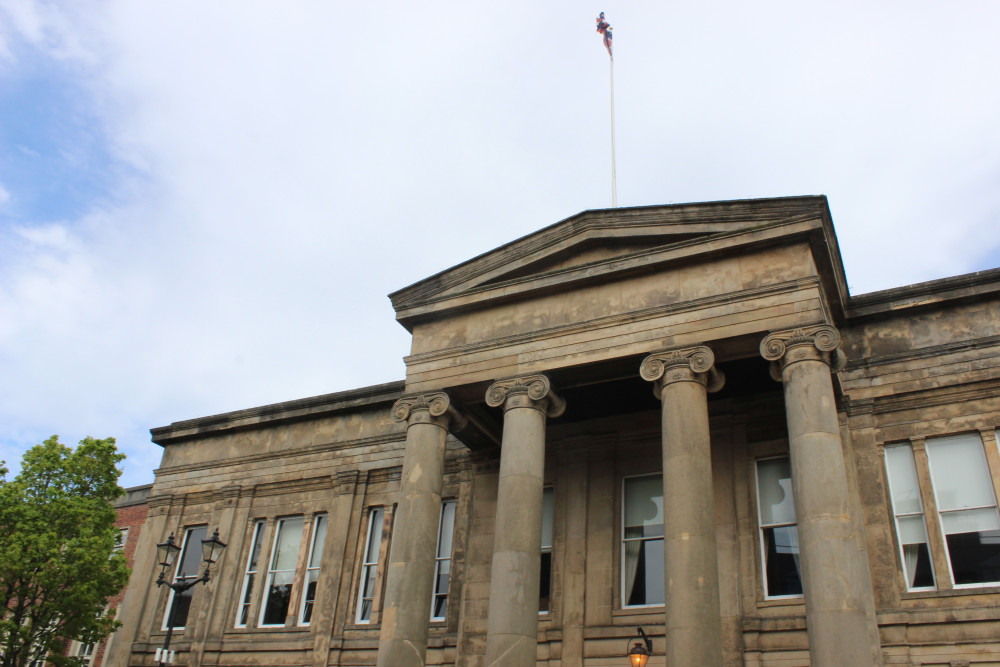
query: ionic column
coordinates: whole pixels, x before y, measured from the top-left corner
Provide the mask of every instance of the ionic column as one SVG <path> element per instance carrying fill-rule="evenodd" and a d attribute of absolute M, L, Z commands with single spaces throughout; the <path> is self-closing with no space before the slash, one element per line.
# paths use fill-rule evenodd
<path fill-rule="evenodd" d="M 865 612 L 870 605 L 870 576 L 851 514 L 846 468 L 831 377 L 831 373 L 842 369 L 847 358 L 839 348 L 840 334 L 833 326 L 823 324 L 769 334 L 760 345 L 761 355 L 772 362 L 772 376 L 783 382 L 793 487 L 811 662 L 812 667 L 858 666 L 878 664 L 877 628 Z"/>
<path fill-rule="evenodd" d="M 503 405 L 504 416 L 490 591 L 486 661 L 487 667 L 532 667 L 536 665 L 545 438 L 546 417 L 561 415 L 566 404 L 554 393 L 546 376 L 532 375 L 495 382 L 487 391 L 486 402 L 492 407 Z"/>
<path fill-rule="evenodd" d="M 445 445 L 449 424 L 462 418 L 451 404 L 446 393 L 437 392 L 401 398 L 392 408 L 393 420 L 408 423 L 400 491 L 381 617 L 380 641 L 377 662 L 378 667 L 423 667 L 426 659 L 428 628 L 431 610 L 438 524 L 441 508 Z"/>
<path fill-rule="evenodd" d="M 696 346 L 652 354 L 641 363 L 640 374 L 644 379 L 655 382 L 655 391 L 662 403 L 662 430 L 666 639 L 666 664 L 673 666 L 719 666 L 722 662 L 722 643 L 708 408 L 707 394 L 722 388 L 724 377 L 714 366 L 714 353 L 706 346 Z"/>

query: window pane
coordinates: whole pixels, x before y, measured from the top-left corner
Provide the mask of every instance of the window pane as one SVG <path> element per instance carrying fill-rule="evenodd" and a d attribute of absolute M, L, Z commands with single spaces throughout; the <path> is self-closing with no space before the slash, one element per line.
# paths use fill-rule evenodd
<path fill-rule="evenodd" d="M 301 623 L 310 623 L 315 599 L 319 572 L 318 570 L 311 570 L 308 574 Z"/>
<path fill-rule="evenodd" d="M 189 529 L 185 538 L 184 551 L 179 569 L 175 578 L 198 576 L 202 559 L 201 540 L 205 539 L 207 534 L 207 526 L 201 526 L 195 528 Z"/>
<path fill-rule="evenodd" d="M 315 519 L 313 544 L 308 567 L 319 567 L 326 536 L 327 523 L 325 515 L 318 515 Z"/>
<path fill-rule="evenodd" d="M 915 544 L 922 544 L 927 543 L 928 539 L 922 514 L 917 516 L 901 517 L 898 518 L 898 528 L 900 543 L 904 545 Z"/>
<path fill-rule="evenodd" d="M 191 603 L 191 597 L 193 593 L 193 589 L 188 590 L 178 594 L 174 594 L 173 599 L 174 616 L 173 617 L 173 625 L 174 629 L 183 628 L 186 624 Z"/>
<path fill-rule="evenodd" d="M 258 568 L 259 558 L 262 547 L 262 535 L 265 523 L 264 521 L 258 521 L 256 524 L 254 534 L 252 547 L 247 570 L 251 572 L 256 572 Z"/>
<path fill-rule="evenodd" d="M 374 595 L 374 591 L 377 569 L 376 565 L 366 566 L 365 579 L 365 583 L 363 591 L 363 597 L 368 598 L 372 598 Z"/>
<path fill-rule="evenodd" d="M 454 528 L 456 505 L 455 501 L 446 501 L 442 507 L 442 512 L 440 520 L 440 528 L 437 553 L 438 558 L 448 558 L 451 556 Z"/>
<path fill-rule="evenodd" d="M 450 573 L 450 561 L 441 561 L 438 566 L 438 571 L 435 583 L 435 590 L 438 591 L 438 595 L 446 595 L 449 589 Z"/>
<path fill-rule="evenodd" d="M 543 493 L 542 532 L 541 543 L 542 548 L 552 548 L 553 531 L 554 493 L 552 488 L 544 488 Z"/>
<path fill-rule="evenodd" d="M 968 510 L 944 513 L 941 514 L 943 530 L 946 535 L 962 533 L 974 533 L 1000 530 L 1000 516 L 995 508 Z"/>
<path fill-rule="evenodd" d="M 895 514 L 922 513 L 923 510 L 912 449 L 909 445 L 885 447 L 885 452 L 892 501 Z"/>
<path fill-rule="evenodd" d="M 757 470 L 761 525 L 796 523 L 791 477 L 790 464 L 789 458 L 758 460 Z"/>
<path fill-rule="evenodd" d="M 435 596 L 432 613 L 433 618 L 445 618 L 447 610 L 447 595 Z"/>
<path fill-rule="evenodd" d="M 926 444 L 939 511 L 945 511 L 972 507 L 995 506 L 996 502 L 981 440 L 978 434 L 972 434 L 945 438 L 929 439 Z"/>
<path fill-rule="evenodd" d="M 244 626 L 247 624 L 251 601 L 255 575 L 252 573 L 247 575 L 246 587 L 239 621 L 239 626 Z"/>
<path fill-rule="evenodd" d="M 665 600 L 664 573 L 664 548 L 662 539 L 652 539 L 625 543 L 625 589 L 623 597 L 627 606 L 638 605 L 663 604 Z"/>
<path fill-rule="evenodd" d="M 200 526 L 186 530 L 182 550 L 174 578 L 174 582 L 197 578 L 202 555 L 201 550 L 201 540 L 207 536 L 207 526 Z M 173 628 L 183 628 L 186 622 L 191 601 L 192 590 L 190 589 L 182 593 L 172 595 L 172 600 L 165 614 L 164 629 L 170 622 L 171 607 L 173 609 Z"/>
<path fill-rule="evenodd" d="M 370 524 L 369 541 L 366 554 L 366 562 L 371 563 L 377 562 L 380 546 L 382 532 L 383 516 L 383 509 L 376 509 L 371 512 Z"/>
<path fill-rule="evenodd" d="M 946 539 L 956 585 L 996 582 L 1000 581 L 1000 531 L 992 531 L 949 534 Z"/>
<path fill-rule="evenodd" d="M 907 544 L 903 545 L 904 563 L 904 570 L 908 588 L 933 588 L 935 584 L 928 546 L 925 542 L 920 544 Z"/>
<path fill-rule="evenodd" d="M 539 608 L 540 613 L 549 611 L 550 605 L 552 561 L 552 555 L 551 551 L 544 551 L 541 555 L 541 566 Z"/>
<path fill-rule="evenodd" d="M 802 588 L 799 565 L 799 549 L 796 526 L 783 526 L 785 527 L 766 528 L 762 530 L 764 545 L 765 561 L 766 596 L 802 595 Z"/>
<path fill-rule="evenodd" d="M 276 548 L 272 566 L 272 570 L 294 570 L 298 556 L 299 547 L 303 530 L 303 517 L 299 516 L 281 520 L 279 531 L 278 543 Z"/>
<path fill-rule="evenodd" d="M 266 607 L 263 620 L 263 625 L 283 625 L 286 620 L 295 571 L 274 572 L 269 588 Z"/>
<path fill-rule="evenodd" d="M 624 510 L 625 528 L 641 527 L 644 537 L 663 536 L 663 505 L 662 474 L 641 477 L 628 478 L 624 479 Z"/>

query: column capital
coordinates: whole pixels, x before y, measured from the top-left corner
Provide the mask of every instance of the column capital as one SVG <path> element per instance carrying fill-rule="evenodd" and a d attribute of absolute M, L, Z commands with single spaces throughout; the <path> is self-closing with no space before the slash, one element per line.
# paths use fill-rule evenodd
<path fill-rule="evenodd" d="M 446 430 L 452 425 L 459 428 L 466 422 L 465 417 L 451 403 L 450 397 L 445 392 L 429 392 L 431 393 L 409 395 L 401 398 L 395 402 L 391 410 L 392 419 L 397 422 L 407 422 L 408 427 L 420 423 L 436 425 Z"/>
<path fill-rule="evenodd" d="M 524 407 L 538 410 L 550 417 L 557 417 L 563 414 L 566 406 L 565 401 L 556 393 L 547 377 L 541 374 L 535 374 L 510 378 L 496 381 L 488 389 L 486 393 L 486 403 L 491 407 L 497 407 L 503 405 L 505 412 L 511 409 Z"/>
<path fill-rule="evenodd" d="M 714 365 L 715 359 L 713 351 L 708 346 L 700 345 L 690 347 L 667 350 L 651 354 L 642 361 L 640 368 L 640 374 L 643 379 L 656 383 L 655 388 L 658 399 L 660 390 L 665 386 L 677 382 L 695 382 L 704 385 L 710 393 L 720 390 L 724 386 L 725 376 Z"/>
<path fill-rule="evenodd" d="M 772 377 L 781 382 L 780 371 L 792 363 L 807 360 L 818 360 L 830 366 L 831 372 L 838 372 L 846 366 L 847 358 L 840 348 L 841 334 L 836 328 L 828 324 L 818 324 L 787 330 L 771 332 L 761 342 L 760 353 L 767 360 L 772 362 Z"/>

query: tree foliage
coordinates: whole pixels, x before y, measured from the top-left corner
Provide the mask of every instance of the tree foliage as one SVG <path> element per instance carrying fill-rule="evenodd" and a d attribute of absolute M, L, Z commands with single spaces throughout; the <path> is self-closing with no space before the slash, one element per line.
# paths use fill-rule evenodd
<path fill-rule="evenodd" d="M 0 466 L 0 667 L 26 667 L 46 660 L 53 665 L 83 665 L 83 659 L 62 656 L 69 639 L 88 644 L 103 640 L 118 624 L 106 609 L 107 600 L 124 588 L 129 576 L 124 555 L 115 549 L 118 531 L 114 526 L 116 513 L 111 503 L 124 493 L 117 482 L 121 473 L 116 466 L 125 456 L 117 451 L 114 438 L 99 439 L 85 438 L 75 450 L 64 445 L 54 436 L 25 452 L 20 473 L 10 481 L 6 480 L 7 469 Z"/>

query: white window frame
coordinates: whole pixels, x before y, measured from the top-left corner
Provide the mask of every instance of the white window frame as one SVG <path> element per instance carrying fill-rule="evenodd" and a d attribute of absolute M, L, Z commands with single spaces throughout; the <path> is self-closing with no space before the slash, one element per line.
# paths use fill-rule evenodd
<path fill-rule="evenodd" d="M 287 618 L 280 623 L 265 624 L 264 620 L 267 610 L 267 605 L 273 580 L 276 574 L 280 572 L 293 572 L 293 580 L 291 586 L 290 597 L 294 597 L 297 571 L 296 565 L 289 569 L 274 570 L 275 559 L 281 538 L 281 531 L 287 521 L 297 519 L 304 521 L 304 517 L 300 515 L 281 517 L 277 521 L 267 565 L 266 575 L 262 595 L 257 627 L 262 628 L 284 627 L 287 623 Z M 299 543 L 295 550 L 297 563 L 298 552 L 301 547 L 301 533 Z"/>
<path fill-rule="evenodd" d="M 924 446 L 927 456 L 927 462 L 931 484 L 937 510 L 937 521 L 942 539 L 942 545 L 949 572 L 951 587 L 956 590 L 965 589 L 993 588 L 1000 586 L 1000 580 L 985 582 L 962 584 L 956 583 L 953 566 L 943 519 L 943 515 L 964 511 L 982 509 L 993 509 L 1000 514 L 1000 508 L 997 503 L 996 493 L 993 486 L 992 472 L 989 467 L 989 462 L 986 456 L 985 445 L 979 432 L 968 432 L 939 436 L 925 439 Z M 975 438 L 979 444 L 978 451 L 982 456 L 982 468 L 986 471 L 989 488 L 993 498 L 993 504 L 966 508 L 943 510 L 935 476 L 931 453 L 932 446 L 936 443 L 946 440 L 958 439 L 964 437 Z"/>
<path fill-rule="evenodd" d="M 322 553 L 328 530 L 328 522 L 326 513 L 320 513 L 313 516 L 308 553 L 306 557 L 306 567 L 301 587 L 300 603 L 297 618 L 299 627 L 307 627 L 312 622 L 304 620 L 307 602 L 310 602 L 307 598 L 309 589 L 311 574 L 315 572 L 317 579 L 317 589 L 319 574 L 322 562 Z M 324 542 L 319 544 L 320 552 L 316 553 L 316 542 L 320 526 L 325 524 L 323 535 Z M 311 601 L 315 612 L 315 598 Z"/>
<path fill-rule="evenodd" d="M 885 464 L 886 478 L 889 491 L 890 503 L 903 578 L 903 582 L 908 592 L 934 591 L 938 589 L 938 580 L 934 565 L 933 546 L 927 526 L 926 508 L 923 499 L 923 491 L 920 487 L 919 471 L 911 442 L 902 442 L 883 446 L 883 456 Z M 900 518 L 921 517 L 927 539 L 926 543 L 934 586 L 909 586 L 909 574 L 906 567 L 906 558 L 902 535 L 899 525 Z M 898 512 L 895 506 L 893 491 L 893 472 L 889 463 L 889 449 L 907 449 L 913 462 L 916 479 L 920 512 Z"/>
<path fill-rule="evenodd" d="M 180 577 L 180 570 L 183 564 L 189 545 L 191 535 L 197 530 L 203 529 L 207 538 L 208 525 L 199 525 L 185 528 L 184 537 L 182 541 L 181 550 L 175 560 L 174 569 L 172 580 L 175 584 L 182 579 L 195 579 L 201 576 L 200 570 L 202 561 L 200 555 L 201 544 L 199 538 L 197 547 L 199 550 L 199 565 L 194 574 L 184 576 Z M 172 588 L 167 599 L 167 603 L 163 617 L 161 629 L 165 632 L 168 628 L 169 618 L 176 593 Z M 185 630 L 185 626 L 175 626 L 173 629 L 174 632 Z"/>
<path fill-rule="evenodd" d="M 768 595 L 767 565 L 766 558 L 767 549 L 764 534 L 765 529 L 782 528 L 792 526 L 796 527 L 796 534 L 798 534 L 798 518 L 796 513 L 795 522 L 780 522 L 764 524 L 762 516 L 761 507 L 759 468 L 760 464 L 767 461 L 787 459 L 791 468 L 790 454 L 763 457 L 754 460 L 754 488 L 757 513 L 758 539 L 762 591 L 765 600 L 788 600 L 803 599 L 804 593 L 780 595 Z M 799 573 L 800 581 L 803 585 L 801 574 L 801 567 Z M 801 559 L 801 549 L 799 555 Z"/>
<path fill-rule="evenodd" d="M 129 533 L 129 527 L 122 527 L 118 528 L 119 534 L 118 542 L 114 548 L 114 552 L 124 551 L 126 545 Z"/>
<path fill-rule="evenodd" d="M 367 515 L 369 519 L 364 550 L 361 557 L 361 570 L 359 578 L 359 586 L 356 604 L 355 623 L 360 624 L 370 624 L 378 592 L 378 573 L 381 551 L 380 547 L 384 531 L 385 515 L 385 508 L 381 506 L 370 507 Z M 371 606 L 367 620 L 362 618 L 364 595 L 369 580 L 373 581 Z M 368 556 L 373 541 L 380 545 L 375 552 L 375 561 L 369 561 Z"/>
<path fill-rule="evenodd" d="M 443 563 L 447 562 L 450 567 L 454 545 L 454 534 L 455 522 L 453 518 L 451 548 L 446 556 L 441 556 L 440 551 L 444 527 L 443 522 L 446 511 L 449 506 L 454 508 L 453 516 L 457 519 L 457 502 L 454 498 L 442 501 L 439 517 L 438 535 L 435 550 L 435 565 L 432 595 L 430 621 L 435 622 L 441 622 L 446 620 L 447 608 L 447 600 L 445 616 L 435 616 L 434 611 L 437 598 L 442 596 L 446 597 L 450 594 L 451 580 L 451 572 L 449 568 L 449 577 L 448 588 L 442 592 L 438 587 L 440 571 Z"/>
<path fill-rule="evenodd" d="M 259 552 L 257 556 L 258 563 L 254 563 L 255 552 L 262 551 L 264 534 L 266 523 L 266 519 L 259 519 L 254 521 L 251 531 L 251 542 L 244 571 L 243 582 L 237 604 L 236 616 L 234 628 L 246 628 L 250 619 L 250 610 L 253 599 L 252 582 L 259 578 Z M 240 622 L 246 611 L 246 622 Z"/>
<path fill-rule="evenodd" d="M 94 661 L 97 651 L 97 644 L 85 644 L 79 641 L 73 640 L 70 653 L 72 657 L 83 657 L 87 659 L 85 665 L 92 665 Z"/>
<path fill-rule="evenodd" d="M 626 556 L 625 548 L 626 542 L 639 541 L 650 541 L 659 540 L 665 544 L 665 535 L 656 537 L 625 538 L 626 522 L 626 499 L 625 490 L 627 480 L 646 477 L 658 477 L 662 480 L 663 474 L 661 472 L 651 474 L 645 473 L 622 476 L 620 491 L 620 526 L 619 565 L 620 575 L 619 594 L 621 598 L 621 609 L 662 608 L 666 603 L 650 603 L 638 605 L 628 605 L 625 594 L 626 574 L 625 570 Z M 664 516 L 667 510 L 664 506 L 663 510 Z M 663 557 L 666 558 L 665 548 Z"/>

